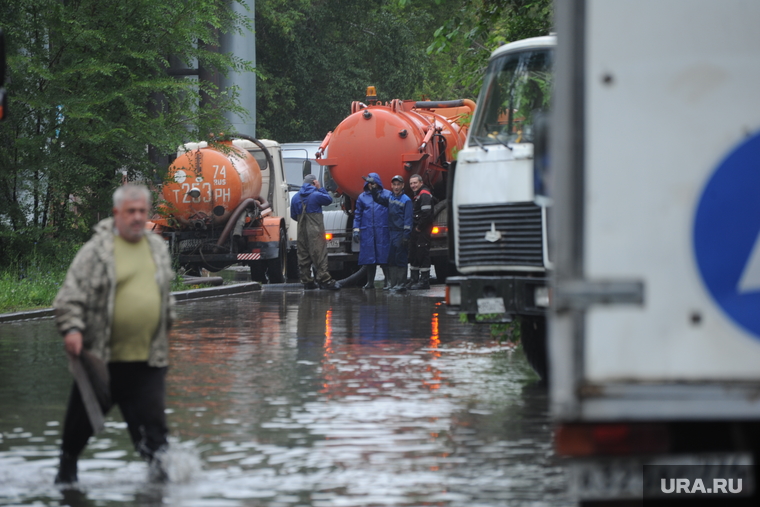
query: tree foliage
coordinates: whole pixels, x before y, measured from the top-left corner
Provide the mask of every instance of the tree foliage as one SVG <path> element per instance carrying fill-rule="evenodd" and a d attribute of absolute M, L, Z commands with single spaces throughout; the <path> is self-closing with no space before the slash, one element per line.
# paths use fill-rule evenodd
<path fill-rule="evenodd" d="M 234 92 L 223 94 L 207 83 L 201 86 L 197 80 L 169 76 L 170 60 L 192 67 L 201 64 L 224 73 L 231 69 L 252 69 L 250 63 L 209 51 L 222 31 L 246 29 L 246 20 L 235 14 L 224 0 L 123 0 L 119 2 L 101 2 L 94 0 L 0 0 L 0 23 L 6 35 L 8 57 L 10 116 L 0 127 L 0 262 L 6 263 L 34 243 L 42 245 L 56 239 L 87 237 L 91 223 L 109 213 L 111 192 L 124 178 L 153 180 L 160 169 L 149 155 L 150 151 L 168 155 L 182 142 L 226 127 L 223 110 L 239 111 Z M 202 90 L 217 101 L 218 109 L 196 107 Z"/>
<path fill-rule="evenodd" d="M 273 138 L 283 142 L 321 139 L 349 114 L 352 101 L 364 101 L 367 86 L 376 86 L 380 100 L 423 98 L 431 71 L 431 60 L 425 50 L 434 29 L 445 21 L 446 13 L 440 9 L 403 9 L 391 0 L 301 0 L 295 3 L 282 0 L 258 0 L 257 5 L 257 67 L 263 79 L 257 84 L 257 128 L 260 136 Z"/>
<path fill-rule="evenodd" d="M 219 91 L 209 82 L 171 75 L 166 71 L 180 66 L 212 68 L 221 71 L 253 71 L 252 63 L 211 50 L 225 31 L 248 30 L 247 19 L 233 12 L 232 3 L 246 0 L 122 0 L 114 3 L 91 0 L 0 0 L 0 26 L 5 31 L 8 49 L 10 116 L 0 127 L 0 263 L 6 264 L 37 244 L 37 253 L 61 240 L 79 241 L 89 236 L 89 226 L 109 212 L 111 191 L 125 178 L 154 180 L 162 176 L 154 154 L 170 155 L 180 143 L 228 129 L 223 114 L 228 111 L 245 117 L 234 90 Z M 549 32 L 551 25 L 551 0 L 259 0 L 255 2 L 257 59 L 257 134 L 283 142 L 321 139 L 349 113 L 352 100 L 364 101 L 366 86 L 377 86 L 379 100 L 475 98 L 489 53 L 501 43 Z M 198 108 L 201 97 L 210 97 L 216 108 Z"/>
<path fill-rule="evenodd" d="M 553 25 L 553 0 L 462 0 L 452 16 L 437 29 L 427 50 L 429 54 L 451 54 L 451 67 L 450 82 L 451 88 L 460 94 L 473 97 L 477 96 L 490 53 L 500 45 L 526 38 L 540 36 L 549 34 Z M 397 0 L 405 4 L 414 0 Z"/>
<path fill-rule="evenodd" d="M 551 27 L 552 0 L 299 0 L 295 2 L 283 0 L 257 0 L 257 66 L 262 78 L 257 86 L 257 127 L 260 135 L 283 142 L 321 139 L 349 113 L 351 101 L 364 100 L 367 85 L 375 85 L 381 101 L 397 98 L 441 100 L 461 98 L 476 98 L 489 53 L 500 44 L 527 37 L 548 34 Z"/>

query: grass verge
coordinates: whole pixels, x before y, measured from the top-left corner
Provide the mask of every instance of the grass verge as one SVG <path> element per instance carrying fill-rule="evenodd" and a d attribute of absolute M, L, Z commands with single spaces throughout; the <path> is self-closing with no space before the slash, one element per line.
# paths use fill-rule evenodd
<path fill-rule="evenodd" d="M 50 307 L 65 277 L 66 268 L 58 266 L 54 267 L 36 266 L 21 270 L 17 267 L 0 272 L 0 313 L 9 313 Z"/>
<path fill-rule="evenodd" d="M 42 262 L 41 264 L 21 269 L 16 266 L 0 272 L 0 313 L 12 313 L 46 308 L 50 307 L 64 280 L 69 266 L 65 266 Z M 171 287 L 171 291 L 180 291 L 192 288 L 183 284 L 181 277 L 175 276 Z"/>

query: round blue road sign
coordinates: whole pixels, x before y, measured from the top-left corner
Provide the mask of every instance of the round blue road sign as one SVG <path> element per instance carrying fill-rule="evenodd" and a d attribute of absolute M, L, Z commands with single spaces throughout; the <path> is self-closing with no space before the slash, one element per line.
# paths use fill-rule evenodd
<path fill-rule="evenodd" d="M 696 259 L 702 278 L 711 296 L 732 320 L 760 340 L 760 134 L 756 134 L 734 149 L 717 168 L 705 187 L 699 202 L 694 223 L 693 242 Z"/>

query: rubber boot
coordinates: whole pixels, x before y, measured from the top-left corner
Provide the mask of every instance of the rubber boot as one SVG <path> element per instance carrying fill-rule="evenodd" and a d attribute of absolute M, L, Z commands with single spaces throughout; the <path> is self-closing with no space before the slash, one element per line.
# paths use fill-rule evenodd
<path fill-rule="evenodd" d="M 394 292 L 405 292 L 407 289 L 405 285 L 406 279 L 406 266 L 401 267 L 397 266 L 393 266 L 392 269 L 395 274 L 392 278 L 393 282 L 393 287 L 390 289 Z"/>
<path fill-rule="evenodd" d="M 388 280 L 390 285 L 391 286 L 387 289 L 394 293 L 397 283 L 397 267 L 395 266 L 390 266 L 389 264 L 388 269 L 389 274 L 388 276 Z"/>
<path fill-rule="evenodd" d="M 430 288 L 429 281 L 430 271 L 426 270 L 424 271 L 420 270 L 419 278 L 418 282 L 413 284 L 410 288 L 410 290 L 426 290 Z"/>
<path fill-rule="evenodd" d="M 341 289 L 341 284 L 333 279 L 331 279 L 326 282 L 322 283 L 319 284 L 319 288 L 323 290 L 332 290 L 336 291 Z"/>
<path fill-rule="evenodd" d="M 385 280 L 384 279 L 383 290 L 388 290 L 392 287 L 391 272 L 392 267 L 387 265 L 388 264 L 380 265 L 383 272 Z"/>
<path fill-rule="evenodd" d="M 363 288 L 366 289 L 375 289 L 375 280 L 377 265 L 367 265 L 367 282 Z"/>
<path fill-rule="evenodd" d="M 407 289 L 411 289 L 411 287 L 419 282 L 419 277 L 420 271 L 421 270 L 412 268 L 413 269 L 410 269 L 411 278 L 409 280 L 405 285 Z"/>
<path fill-rule="evenodd" d="M 60 458 L 59 469 L 54 481 L 55 484 L 60 485 L 70 485 L 78 482 L 77 471 L 77 457 L 73 456 L 66 452 L 62 452 Z"/>
<path fill-rule="evenodd" d="M 399 267 L 399 292 L 404 292 L 408 289 L 409 285 L 408 272 L 408 266 L 404 265 L 406 266 Z"/>
<path fill-rule="evenodd" d="M 149 459 L 149 465 L 148 474 L 149 482 L 156 484 L 164 484 L 169 482 L 169 474 L 167 468 L 167 464 L 165 463 L 167 455 L 167 448 L 163 447 Z"/>

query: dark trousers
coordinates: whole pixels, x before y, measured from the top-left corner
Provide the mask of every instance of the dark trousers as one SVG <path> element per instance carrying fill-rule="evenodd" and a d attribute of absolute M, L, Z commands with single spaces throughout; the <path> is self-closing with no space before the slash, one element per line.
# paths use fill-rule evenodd
<path fill-rule="evenodd" d="M 408 248 L 403 245 L 403 238 L 404 230 L 395 230 L 391 229 L 390 234 L 390 243 L 388 259 L 387 265 L 407 268 L 408 262 Z"/>
<path fill-rule="evenodd" d="M 328 283 L 332 278 L 328 271 L 328 260 L 323 217 L 321 213 L 303 213 L 298 217 L 297 254 L 301 283 L 308 283 L 313 281 L 312 266 L 316 272 L 316 280 L 320 283 Z"/>
<path fill-rule="evenodd" d="M 423 231 L 419 232 L 413 229 L 411 235 L 410 241 L 409 260 L 410 266 L 413 268 L 418 268 L 424 270 L 429 270 L 431 263 L 430 253 L 431 243 L 431 235 L 429 231 Z"/>
<path fill-rule="evenodd" d="M 112 402 L 111 406 L 102 407 L 105 415 L 113 405 L 117 404 L 128 427 L 129 433 L 136 450 L 146 459 L 151 460 L 156 451 L 167 443 L 168 431 L 165 414 L 165 383 L 166 367 L 151 367 L 145 362 L 117 362 L 108 364 L 110 379 L 110 386 Z M 61 450 L 75 457 L 79 456 L 93 432 L 76 382 L 72 389 L 64 422 Z"/>

